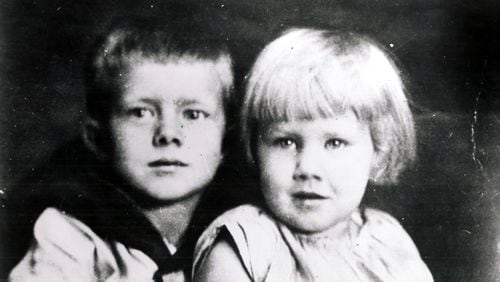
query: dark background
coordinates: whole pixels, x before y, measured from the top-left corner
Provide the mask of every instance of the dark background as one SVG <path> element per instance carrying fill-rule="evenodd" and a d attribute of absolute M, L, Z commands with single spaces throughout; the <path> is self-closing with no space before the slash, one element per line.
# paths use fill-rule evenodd
<path fill-rule="evenodd" d="M 221 26 L 228 31 L 230 42 L 236 55 L 237 72 L 244 73 L 263 44 L 288 26 L 342 27 L 370 35 L 391 50 L 398 59 L 406 78 L 417 122 L 419 158 L 417 165 L 403 176 L 401 184 L 395 187 L 377 187 L 368 189 L 367 202 L 390 212 L 398 218 L 414 239 L 437 281 L 500 281 L 500 239 L 500 141 L 500 4 L 495 0 L 459 1 L 435 0 L 354 1 L 340 0 L 295 1 L 273 0 L 246 1 L 229 0 L 225 1 L 197 1 L 207 13 L 222 13 Z M 78 132 L 84 108 L 84 94 L 82 64 L 89 46 L 113 16 L 127 14 L 160 15 L 175 6 L 173 1 L 162 0 L 142 1 L 95 0 L 80 1 L 43 0 L 1 1 L 0 6 L 0 199 L 4 203 L 3 195 L 20 177 L 36 170 L 38 165 L 62 143 L 73 138 Z"/>

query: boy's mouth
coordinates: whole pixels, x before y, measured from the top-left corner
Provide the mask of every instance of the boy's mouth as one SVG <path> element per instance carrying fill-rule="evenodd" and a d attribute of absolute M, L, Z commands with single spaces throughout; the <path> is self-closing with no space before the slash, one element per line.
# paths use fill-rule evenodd
<path fill-rule="evenodd" d="M 175 166 L 184 167 L 188 166 L 187 164 L 181 161 L 177 160 L 164 159 L 161 159 L 148 163 L 149 168 L 150 167 L 158 167 L 171 166 Z"/>

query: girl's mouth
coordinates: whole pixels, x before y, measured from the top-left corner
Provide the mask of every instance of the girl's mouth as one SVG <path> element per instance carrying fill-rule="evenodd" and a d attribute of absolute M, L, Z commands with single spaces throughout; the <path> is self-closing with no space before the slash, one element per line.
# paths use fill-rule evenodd
<path fill-rule="evenodd" d="M 323 200 L 328 198 L 324 196 L 313 192 L 308 192 L 300 191 L 302 192 L 297 192 L 292 194 L 293 197 L 298 200 Z"/>

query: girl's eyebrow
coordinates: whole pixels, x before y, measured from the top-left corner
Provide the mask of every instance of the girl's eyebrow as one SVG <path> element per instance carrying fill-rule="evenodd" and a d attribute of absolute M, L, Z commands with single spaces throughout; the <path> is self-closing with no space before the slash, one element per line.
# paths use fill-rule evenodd
<path fill-rule="evenodd" d="M 268 142 L 270 142 L 277 138 L 285 138 L 298 139 L 302 139 L 301 135 L 295 132 L 279 130 L 273 130 L 269 128 L 263 133 L 265 134 L 259 134 L 259 138 Z"/>
<path fill-rule="evenodd" d="M 265 129 L 265 131 L 267 135 L 284 135 L 294 137 L 296 137 L 300 135 L 295 129 L 291 128 L 283 128 L 279 126 L 270 126 Z"/>

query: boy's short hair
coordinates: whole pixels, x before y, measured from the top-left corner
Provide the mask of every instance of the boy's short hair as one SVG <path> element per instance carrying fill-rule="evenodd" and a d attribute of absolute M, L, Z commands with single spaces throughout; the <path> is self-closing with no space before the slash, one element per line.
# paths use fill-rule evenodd
<path fill-rule="evenodd" d="M 396 184 L 400 171 L 415 160 L 415 134 L 413 118 L 410 110 L 399 70 L 381 46 L 366 37 L 353 33 L 301 28 L 289 30 L 265 47 L 258 57 L 249 75 L 242 111 L 241 122 L 242 135 L 248 158 L 251 163 L 255 163 L 255 147 L 259 126 L 269 122 L 302 119 L 327 118 L 352 110 L 361 122 L 366 122 L 370 129 L 375 151 L 378 156 L 378 168 L 371 180 L 379 184 Z"/>
<path fill-rule="evenodd" d="M 135 64 L 146 62 L 163 63 L 169 63 L 197 61 L 213 61 L 219 74 L 223 90 L 224 109 L 227 109 L 232 91 L 233 85 L 232 60 L 226 43 L 227 39 L 221 30 L 217 30 L 215 25 L 210 25 L 210 21 L 204 21 L 202 17 L 171 17 L 164 15 L 160 17 L 124 17 L 115 19 L 106 33 L 98 40 L 89 57 L 86 67 L 87 101 L 87 112 L 90 117 L 99 120 L 108 118 L 114 97 L 122 91 L 123 81 L 127 76 L 129 68 Z"/>

